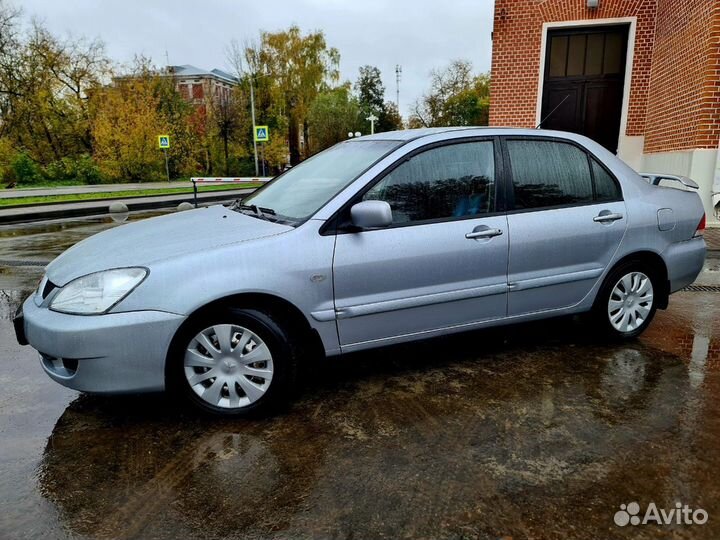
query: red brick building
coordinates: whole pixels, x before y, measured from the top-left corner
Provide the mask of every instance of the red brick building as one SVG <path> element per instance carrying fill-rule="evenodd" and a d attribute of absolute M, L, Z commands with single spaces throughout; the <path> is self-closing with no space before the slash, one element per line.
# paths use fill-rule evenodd
<path fill-rule="evenodd" d="M 232 92 L 232 88 L 238 84 L 237 78 L 219 69 L 206 70 L 190 65 L 183 65 L 179 66 L 168 66 L 166 74 L 172 77 L 181 96 L 192 103 L 198 108 L 204 111 L 209 100 L 213 100 L 217 102 L 227 100 Z"/>
<path fill-rule="evenodd" d="M 714 209 L 719 197 L 712 194 L 720 190 L 720 164 L 717 157 L 720 140 L 720 0 L 496 0 L 494 17 L 490 125 L 534 127 L 541 123 L 543 128 L 567 130 L 585 134 L 615 152 L 635 169 L 686 175 L 697 180 L 710 223 L 719 221 Z"/>

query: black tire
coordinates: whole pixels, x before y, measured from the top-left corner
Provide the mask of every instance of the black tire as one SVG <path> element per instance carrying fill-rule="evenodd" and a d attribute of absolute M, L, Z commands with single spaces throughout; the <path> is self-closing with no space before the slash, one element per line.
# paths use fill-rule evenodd
<path fill-rule="evenodd" d="M 640 261 L 628 261 L 619 265 L 609 273 L 600 289 L 592 311 L 592 319 L 594 327 L 601 330 L 606 337 L 618 340 L 627 340 L 637 337 L 645 331 L 651 322 L 656 312 L 661 290 L 658 274 L 653 267 Z M 613 325 L 609 311 L 610 296 L 622 278 L 634 273 L 644 274 L 650 281 L 652 288 L 653 298 L 647 314 L 636 328 L 626 331 L 622 331 Z M 643 303 L 643 307 L 647 307 L 647 303 Z"/>
<path fill-rule="evenodd" d="M 236 308 L 223 308 L 194 318 L 182 327 L 174 339 L 168 355 L 167 377 L 169 390 L 181 395 L 185 399 L 203 411 L 214 415 L 236 417 L 255 417 L 264 416 L 277 411 L 287 404 L 295 389 L 297 366 L 299 359 L 299 343 L 289 325 L 282 322 L 271 313 L 260 309 Z M 233 407 L 212 405 L 193 390 L 185 373 L 185 352 L 198 333 L 216 325 L 235 325 L 245 328 L 260 338 L 268 348 L 272 356 L 273 373 L 267 388 L 259 399 L 243 406 Z M 227 392 L 228 388 L 223 388 L 221 392 Z"/>

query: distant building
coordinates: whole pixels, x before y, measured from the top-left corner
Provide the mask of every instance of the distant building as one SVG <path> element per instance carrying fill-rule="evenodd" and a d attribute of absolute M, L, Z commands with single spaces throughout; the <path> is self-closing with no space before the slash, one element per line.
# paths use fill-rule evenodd
<path fill-rule="evenodd" d="M 547 116 L 542 128 L 566 130 L 587 135 L 618 155 L 636 170 L 686 175 L 697 181 L 709 221 L 719 222 L 712 208 L 719 198 L 713 191 L 720 191 L 720 163 L 718 158 L 720 139 L 720 1 L 711 0 L 495 0 L 491 92 L 490 125 L 535 127 Z"/>
<path fill-rule="evenodd" d="M 191 65 L 167 66 L 167 74 L 175 80 L 176 87 L 183 98 L 199 107 L 204 108 L 208 100 L 225 100 L 229 98 L 233 87 L 240 83 L 237 78 L 219 69 L 208 71 Z"/>

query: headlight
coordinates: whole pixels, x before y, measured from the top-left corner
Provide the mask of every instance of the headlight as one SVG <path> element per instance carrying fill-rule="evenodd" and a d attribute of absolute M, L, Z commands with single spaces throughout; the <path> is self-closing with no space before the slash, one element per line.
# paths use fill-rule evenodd
<path fill-rule="evenodd" d="M 144 278 L 147 274 L 147 270 L 143 268 L 123 268 L 94 273 L 75 279 L 60 289 L 48 306 L 55 311 L 72 314 L 101 314 L 106 312 L 134 289 Z"/>

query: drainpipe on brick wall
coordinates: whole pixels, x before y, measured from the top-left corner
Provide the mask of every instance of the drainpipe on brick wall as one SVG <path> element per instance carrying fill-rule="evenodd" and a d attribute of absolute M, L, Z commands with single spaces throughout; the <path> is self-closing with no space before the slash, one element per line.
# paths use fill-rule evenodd
<path fill-rule="evenodd" d="M 712 193 L 711 198 L 712 204 L 715 210 L 715 217 L 717 221 L 720 221 L 720 143 L 717 150 L 716 159 L 713 182 L 712 187 Z"/>

